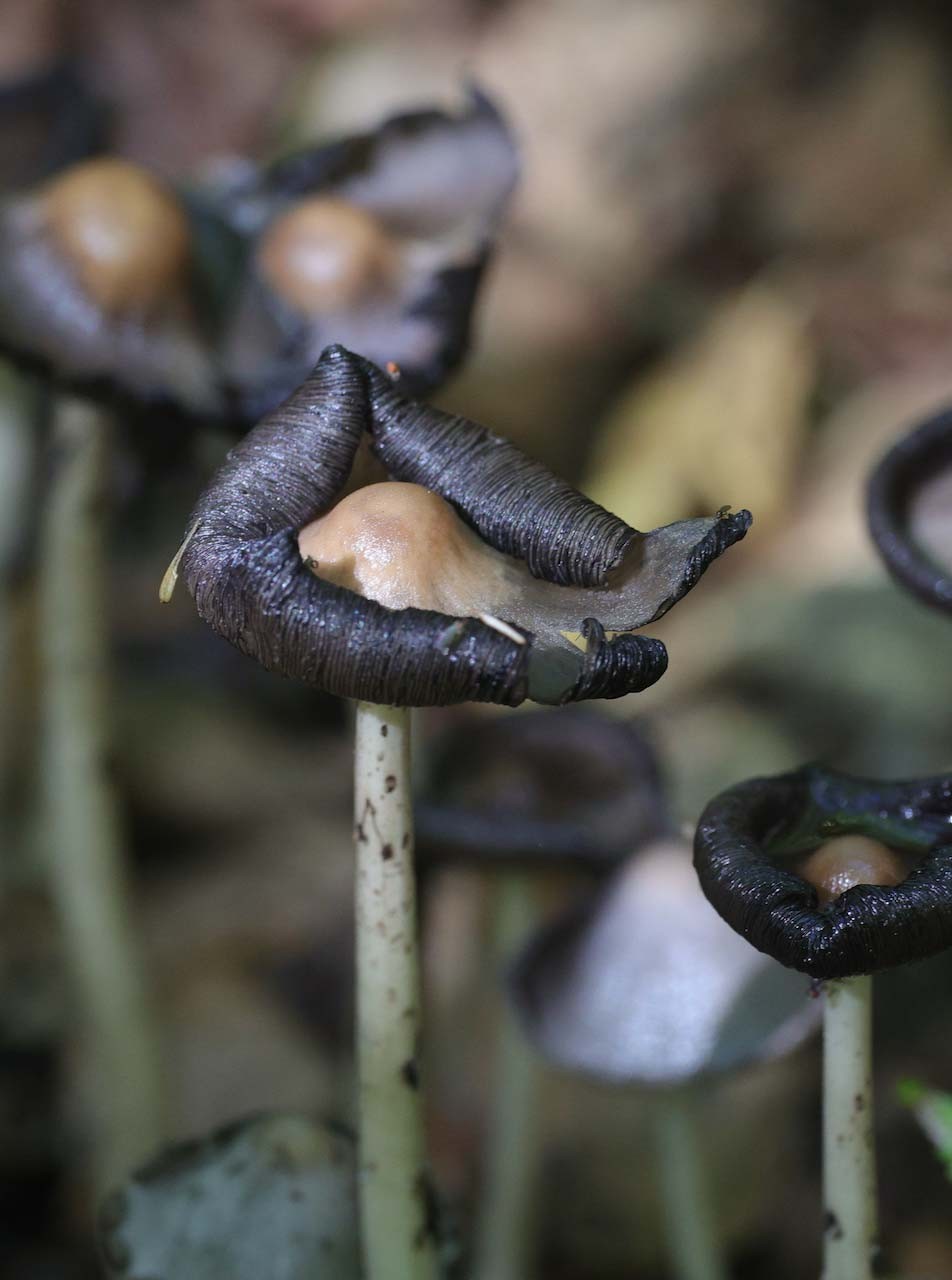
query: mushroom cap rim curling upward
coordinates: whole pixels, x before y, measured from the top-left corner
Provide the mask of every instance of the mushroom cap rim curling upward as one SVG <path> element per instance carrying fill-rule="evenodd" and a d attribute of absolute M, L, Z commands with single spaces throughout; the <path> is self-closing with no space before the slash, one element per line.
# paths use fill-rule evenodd
<path fill-rule="evenodd" d="M 414 801 L 416 844 L 426 866 L 462 865 L 484 870 L 566 868 L 594 874 L 608 873 L 640 846 L 671 828 L 657 755 L 635 722 L 605 716 L 583 706 L 526 711 L 516 716 L 472 716 L 447 728 L 427 755 L 429 768 Z"/>
<path fill-rule="evenodd" d="M 633 855 L 590 899 L 542 926 L 519 953 L 508 974 L 507 993 L 530 1039 L 547 1061 L 560 1068 L 613 1086 L 675 1087 L 779 1057 L 794 1049 L 819 1025 L 820 1005 L 810 1000 L 807 980 L 751 948 L 724 923 L 703 896 L 691 865 L 689 843 L 670 837 L 650 844 Z"/>
<path fill-rule="evenodd" d="M 484 427 L 405 398 L 393 381 L 368 361 L 338 346 L 326 349 L 309 379 L 234 448 L 193 511 L 180 568 L 202 616 L 216 631 L 266 667 L 340 696 L 392 705 L 437 705 L 474 700 L 516 705 L 526 698 L 555 704 L 593 697 L 617 697 L 648 686 L 662 675 L 667 660 L 663 644 L 631 632 L 658 617 L 691 589 L 712 560 L 747 533 L 749 512 L 679 522 L 641 535 Z M 391 609 L 316 575 L 298 552 L 298 532 L 330 509 L 345 491 L 358 446 L 365 436 L 389 475 L 437 493 L 492 551 L 518 567 L 522 582 L 532 584 L 545 641 L 517 617 L 458 617 L 418 608 Z M 613 635 L 593 611 L 607 599 L 625 614 Z M 604 585 L 621 564 L 629 566 L 618 588 Z"/>
<path fill-rule="evenodd" d="M 745 781 L 716 796 L 703 811 L 695 837 L 695 865 L 704 893 L 724 919 L 758 949 L 819 980 L 843 978 L 922 960 L 952 946 L 952 776 L 893 782 L 856 778 L 815 765 L 790 773 Z M 857 883 L 822 907 L 816 888 L 793 869 L 795 859 L 836 836 L 864 834 L 916 860 L 902 882 L 892 885 Z"/>
<path fill-rule="evenodd" d="M 915 499 L 922 486 L 935 478 L 938 469 L 952 470 L 952 408 L 947 408 L 926 420 L 901 438 L 884 454 L 871 474 L 867 489 L 867 514 L 870 533 L 884 563 L 895 580 L 927 605 L 946 613 L 952 613 L 952 574 L 937 563 L 917 540 L 910 527 Z"/>

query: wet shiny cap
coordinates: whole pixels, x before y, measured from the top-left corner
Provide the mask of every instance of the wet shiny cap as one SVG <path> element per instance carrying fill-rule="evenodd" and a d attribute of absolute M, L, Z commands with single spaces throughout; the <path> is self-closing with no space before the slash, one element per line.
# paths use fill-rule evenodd
<path fill-rule="evenodd" d="M 668 839 L 652 845 L 628 860 L 591 902 L 541 930 L 516 961 L 510 973 L 509 995 L 530 1039 L 545 1058 L 559 1067 L 611 1083 L 670 1086 L 779 1056 L 798 1045 L 817 1025 L 819 1012 L 805 979 L 757 952 L 724 923 L 700 892 L 687 843 Z"/>
<path fill-rule="evenodd" d="M 883 457 L 870 477 L 867 494 L 867 512 L 870 532 L 885 565 L 895 580 L 925 603 L 943 612 L 952 613 L 952 411 L 946 408 L 900 439 Z"/>
<path fill-rule="evenodd" d="M 622 695 L 645 688 L 661 677 L 668 661 L 663 645 L 634 631 L 658 618 L 691 589 L 711 562 L 747 532 L 750 513 L 718 514 L 641 533 L 598 506 L 506 441 L 474 423 L 411 400 L 377 366 L 337 345 L 326 350 L 308 380 L 234 448 L 191 515 L 179 568 L 203 618 L 224 637 L 267 667 L 332 693 L 390 705 L 437 705 L 474 700 L 516 705 L 527 698 L 550 704 Z M 346 494 L 357 450 L 364 438 L 393 481 Z"/>
<path fill-rule="evenodd" d="M 514 716 L 472 716 L 454 725 L 434 741 L 426 758 L 432 763 L 415 802 L 416 839 L 422 857 L 429 865 L 462 864 L 473 866 L 574 867 L 594 872 L 605 872 L 669 826 L 656 754 L 634 724 L 603 716 L 590 709 L 566 708 L 558 711 L 530 711 Z"/>
<path fill-rule="evenodd" d="M 756 947 L 788 965 L 820 980 L 872 972 L 925 958 L 952 946 L 952 778 L 946 776 L 903 782 L 882 782 L 856 778 L 811 766 L 793 773 L 743 782 L 715 798 L 702 813 L 695 839 L 695 864 L 703 892 L 726 921 Z"/>

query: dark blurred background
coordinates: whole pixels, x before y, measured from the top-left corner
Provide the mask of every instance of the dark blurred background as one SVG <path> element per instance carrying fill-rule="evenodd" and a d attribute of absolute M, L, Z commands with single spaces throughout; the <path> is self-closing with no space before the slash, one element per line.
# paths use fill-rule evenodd
<path fill-rule="evenodd" d="M 861 491 L 872 462 L 919 416 L 952 396 L 952 17 L 944 3 L 817 3 L 813 0 L 320 0 L 0 0 L 0 75 L 65 56 L 105 108 L 117 149 L 177 180 L 203 175 L 225 154 L 267 155 L 432 100 L 453 101 L 466 77 L 487 87 L 510 118 L 522 145 L 523 176 L 478 312 L 472 357 L 439 401 L 505 433 L 641 529 L 731 504 L 755 512 L 753 532 L 654 633 L 669 645 L 670 671 L 656 688 L 600 710 L 642 721 L 661 754 L 677 820 L 691 825 L 708 797 L 734 780 L 817 758 L 854 772 L 896 777 L 941 771 L 952 763 L 952 630 L 889 583 L 865 534 Z M 187 464 L 144 482 L 136 467 L 117 465 L 112 570 L 117 782 L 121 795 L 139 933 L 161 1022 L 176 1137 L 203 1131 L 244 1111 L 287 1106 L 350 1115 L 350 733 L 344 706 L 267 675 L 228 649 L 198 621 L 186 592 L 161 609 L 156 589 L 221 441 L 210 437 Z M 94 1109 L 38 837 L 34 602 L 27 573 L 4 599 L 0 630 L 0 1274 L 13 1280 L 85 1280 L 98 1274 L 88 1239 L 88 1116 Z M 557 1280 L 664 1276 L 645 1096 L 589 1087 L 547 1074 L 538 1205 L 538 1275 Z M 706 1090 L 704 1122 L 721 1223 L 736 1277 L 802 1280 L 818 1272 L 818 1047 Z M 486 960 L 489 888 L 476 872 L 444 871 L 426 883 L 427 1046 L 434 1162 L 440 1183 L 465 1225 L 478 1187 L 491 1034 L 499 1011 L 498 976 Z M 952 1087 L 951 963 L 944 959 L 885 976 L 879 984 L 877 1039 L 883 1233 L 891 1274 L 952 1278 L 952 1186 L 895 1090 L 905 1075 Z M 23 383 L 0 371 L 0 538 L 28 544 L 34 527 L 26 480 L 37 463 Z M 423 746 L 450 723 L 496 712 L 464 708 L 421 715 Z M 579 891 L 570 880 L 551 893 L 553 903 Z"/>

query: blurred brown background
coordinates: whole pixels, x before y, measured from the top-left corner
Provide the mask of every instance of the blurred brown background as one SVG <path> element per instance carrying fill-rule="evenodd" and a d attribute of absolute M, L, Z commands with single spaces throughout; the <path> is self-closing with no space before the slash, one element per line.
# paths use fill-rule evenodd
<path fill-rule="evenodd" d="M 110 112 L 118 149 L 177 179 L 202 174 L 225 153 L 266 154 L 435 99 L 451 100 L 468 77 L 493 93 L 520 136 L 524 174 L 479 310 L 472 359 L 440 400 L 508 435 L 640 528 L 733 504 L 754 511 L 754 530 L 655 633 L 669 644 L 670 671 L 656 688 L 601 710 L 644 720 L 662 754 L 678 819 L 691 824 L 708 797 L 731 781 L 818 758 L 855 772 L 896 776 L 938 772 L 952 763 L 952 630 L 890 584 L 864 532 L 863 480 L 883 447 L 952 394 L 952 23 L 947 5 L 776 0 L 300 0 L 0 0 L 0 72 L 67 53 Z M 179 1136 L 261 1107 L 298 1106 L 346 1115 L 350 1106 L 349 739 L 343 706 L 267 676 L 203 629 L 185 593 L 160 610 L 156 589 L 206 472 L 196 464 L 144 486 L 120 468 L 115 519 L 116 755 L 138 916 L 164 1035 Z M 13 1280 L 78 1280 L 98 1274 L 85 1232 L 84 1130 L 96 1100 L 82 1076 L 69 994 L 36 837 L 32 600 L 21 581 L 2 620 L 0 951 L 0 1274 Z M 598 1090 L 548 1076 L 539 1205 L 539 1277 L 594 1280 L 664 1276 L 646 1120 L 650 1099 Z M 817 1274 L 818 1053 L 816 1047 L 707 1091 L 706 1131 L 735 1276 L 798 1280 Z M 882 1229 L 893 1274 L 952 1278 L 952 1187 L 894 1091 L 905 1074 L 952 1086 L 951 963 L 942 960 L 884 977 L 878 1007 Z M 434 1162 L 464 1225 L 478 1185 L 491 1032 L 500 1001 L 485 959 L 487 886 L 475 873 L 445 872 L 426 887 Z M 28 539 L 31 514 L 15 506 L 33 446 L 10 373 L 0 411 L 0 533 Z M 422 716 L 422 734 L 475 713 L 469 708 Z"/>

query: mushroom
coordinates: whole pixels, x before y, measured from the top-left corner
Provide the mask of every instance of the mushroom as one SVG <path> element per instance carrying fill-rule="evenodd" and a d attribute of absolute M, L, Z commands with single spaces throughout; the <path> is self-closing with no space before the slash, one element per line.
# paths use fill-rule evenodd
<path fill-rule="evenodd" d="M 592 697 L 616 697 L 647 687 L 662 675 L 667 659 L 662 644 L 631 633 L 662 615 L 693 587 L 709 564 L 747 532 L 751 518 L 747 511 L 682 521 L 643 534 L 593 504 L 503 439 L 470 422 L 409 400 L 371 363 L 337 346 L 328 349 L 304 385 L 235 447 L 194 510 L 180 564 L 201 616 L 224 637 L 268 668 L 340 696 L 404 707 L 478 700 L 516 705 L 526 699 L 557 704 Z M 364 490 L 340 500 L 358 445 L 366 432 L 374 455 L 401 486 Z M 449 596 L 454 615 L 431 607 Z"/>
<path fill-rule="evenodd" d="M 294 1112 L 256 1115 L 230 1124 L 205 1138 L 181 1143 L 165 1150 L 134 1174 L 104 1202 L 100 1213 L 98 1239 L 106 1274 L 119 1280 L 248 1280 L 280 1275 L 285 1280 L 354 1280 L 359 1275 L 355 1163 L 352 1139 L 335 1128 Z"/>
<path fill-rule="evenodd" d="M 608 872 L 645 841 L 666 831 L 669 823 L 656 756 L 642 732 L 630 721 L 611 719 L 584 708 L 568 707 L 555 716 L 551 711 L 528 711 L 518 716 L 468 718 L 439 735 L 426 755 L 416 808 L 418 851 L 426 867 L 469 865 L 484 871 L 497 868 L 522 872 L 559 867 L 597 873 Z"/>
<path fill-rule="evenodd" d="M 22 362 L 47 368 L 79 389 L 95 391 L 114 386 L 139 401 L 175 400 L 194 414 L 211 414 L 219 405 L 214 365 L 200 325 L 191 276 L 194 249 L 189 218 L 177 197 L 143 167 L 114 157 L 85 160 L 57 174 L 34 191 L 9 198 L 0 210 L 0 341 Z"/>
<path fill-rule="evenodd" d="M 91 1123 L 92 1182 L 102 1191 L 158 1144 L 165 1131 L 165 1091 L 155 1027 L 135 929 L 129 912 L 118 808 L 109 762 L 106 538 L 112 426 L 101 412 L 69 396 L 36 395 L 29 422 L 44 451 L 43 496 L 21 491 L 19 503 L 37 507 L 36 553 L 38 615 L 36 637 L 41 676 L 41 771 L 49 885 L 60 920 L 66 961 L 84 1031 L 83 1044 L 101 1099 Z M 0 90 L 4 140 L 0 187 L 21 189 L 0 202 L 0 346 L 17 348 L 30 361 L 87 379 L 129 371 L 142 356 L 136 327 L 167 307 L 166 295 L 184 290 L 183 215 L 174 199 L 144 171 L 119 161 L 82 159 L 101 142 L 101 116 L 65 64 L 49 63 Z M 21 6 L 24 24 L 45 24 L 50 6 Z M 48 432 L 36 431 L 41 410 L 49 413 Z M 5 62 L 17 44 L 3 47 Z"/>
<path fill-rule="evenodd" d="M 529 1038 L 546 1060 L 565 1070 L 616 1086 L 652 1088 L 652 1106 L 658 1119 L 659 1163 L 669 1242 L 676 1273 L 685 1280 L 710 1280 L 724 1275 L 693 1127 L 693 1096 L 698 1082 L 788 1053 L 810 1033 L 818 1021 L 803 979 L 754 951 L 728 929 L 704 899 L 691 866 L 689 845 L 670 837 L 650 845 L 624 864 L 594 898 L 539 931 L 510 970 L 509 993 Z"/>
<path fill-rule="evenodd" d="M 102 156 L 61 171 L 35 189 L 11 195 L 0 206 L 0 345 L 22 365 L 51 373 L 86 395 L 109 394 L 198 418 L 247 427 L 301 383 L 327 343 L 341 341 L 379 363 L 399 362 L 406 387 L 431 391 L 453 371 L 466 350 L 473 306 L 499 221 L 517 177 L 516 151 L 508 127 L 490 99 L 474 88 L 458 114 L 428 109 L 395 116 L 374 129 L 286 156 L 265 170 L 239 162 L 180 195 L 136 163 Z"/>
<path fill-rule="evenodd" d="M 952 412 L 945 408 L 899 440 L 885 454 L 871 475 L 866 496 L 870 533 L 890 573 L 902 585 L 927 604 L 948 614 L 952 611 Z"/>
<path fill-rule="evenodd" d="M 633 850 L 668 828 L 656 755 L 635 725 L 574 707 L 501 717 L 468 717 L 438 737 L 424 755 L 424 779 L 416 800 L 417 842 L 423 868 L 463 865 L 493 875 L 491 964 L 494 976 L 500 975 L 538 922 L 539 877 L 547 871 L 608 872 Z M 522 1280 L 529 1270 L 539 1095 L 536 1064 L 509 1010 L 503 1010 L 496 1032 L 482 1182 L 472 1274 L 478 1280 Z"/>
<path fill-rule="evenodd" d="M 555 703 L 597 696 L 620 696 L 657 680 L 667 661 L 662 645 L 629 632 L 661 615 L 693 586 L 709 563 L 747 531 L 749 513 L 682 522 L 644 535 L 630 528 L 481 427 L 406 399 L 380 369 L 340 347 L 328 348 L 304 385 L 238 444 L 195 507 L 178 563 L 201 616 L 225 638 L 268 668 L 358 702 L 356 746 L 358 1045 L 364 1243 L 369 1274 L 424 1274 L 417 1241 L 426 1238 L 420 1175 L 423 1147 L 416 1055 L 419 1016 L 409 784 L 409 707 L 479 700 L 515 705 L 527 698 Z M 392 477 L 420 489 L 409 517 L 395 521 L 389 505 L 380 520 L 364 494 L 338 516 L 332 509 L 343 492 L 362 436 Z M 442 562 L 443 547 L 480 599 L 454 599 L 455 616 L 401 598 L 403 575 L 422 563 L 435 591 L 455 590 Z M 356 591 L 383 565 L 376 588 L 402 604 L 397 609 Z M 437 517 L 438 530 L 426 522 L 422 544 L 414 537 L 419 502 Z M 611 637 L 595 615 L 605 611 L 607 625 L 626 629 Z"/>
<path fill-rule="evenodd" d="M 159 1041 L 128 892 L 119 803 L 111 767 L 110 652 L 108 629 L 109 568 L 106 545 L 111 424 L 101 408 L 65 395 L 55 404 L 52 417 L 46 494 L 39 515 L 37 644 L 41 679 L 41 784 L 49 885 L 61 923 L 67 967 L 86 1034 L 84 1040 L 101 1100 L 91 1144 L 95 1186 L 103 1193 L 155 1148 L 166 1132 L 166 1091 Z"/>
<path fill-rule="evenodd" d="M 381 365 L 391 360 L 400 366 L 404 385 L 418 394 L 445 380 L 466 351 L 473 303 L 498 224 L 519 172 L 515 146 L 506 122 L 489 98 L 473 87 L 457 115 L 431 109 L 396 115 L 370 132 L 339 139 L 290 155 L 225 195 L 222 211 L 250 242 L 250 266 L 224 339 L 224 374 L 240 412 L 251 421 L 275 406 L 304 379 L 325 346 L 338 341 Z"/>
<path fill-rule="evenodd" d="M 946 776 L 907 782 L 868 781 L 812 766 L 793 773 L 741 783 L 710 802 L 700 820 L 695 841 L 695 863 L 702 888 L 721 916 L 751 943 L 787 965 L 824 982 L 824 1280 L 868 1280 L 876 1242 L 875 1162 L 872 1121 L 872 978 L 875 971 L 924 958 L 952 946 L 952 778 Z"/>

